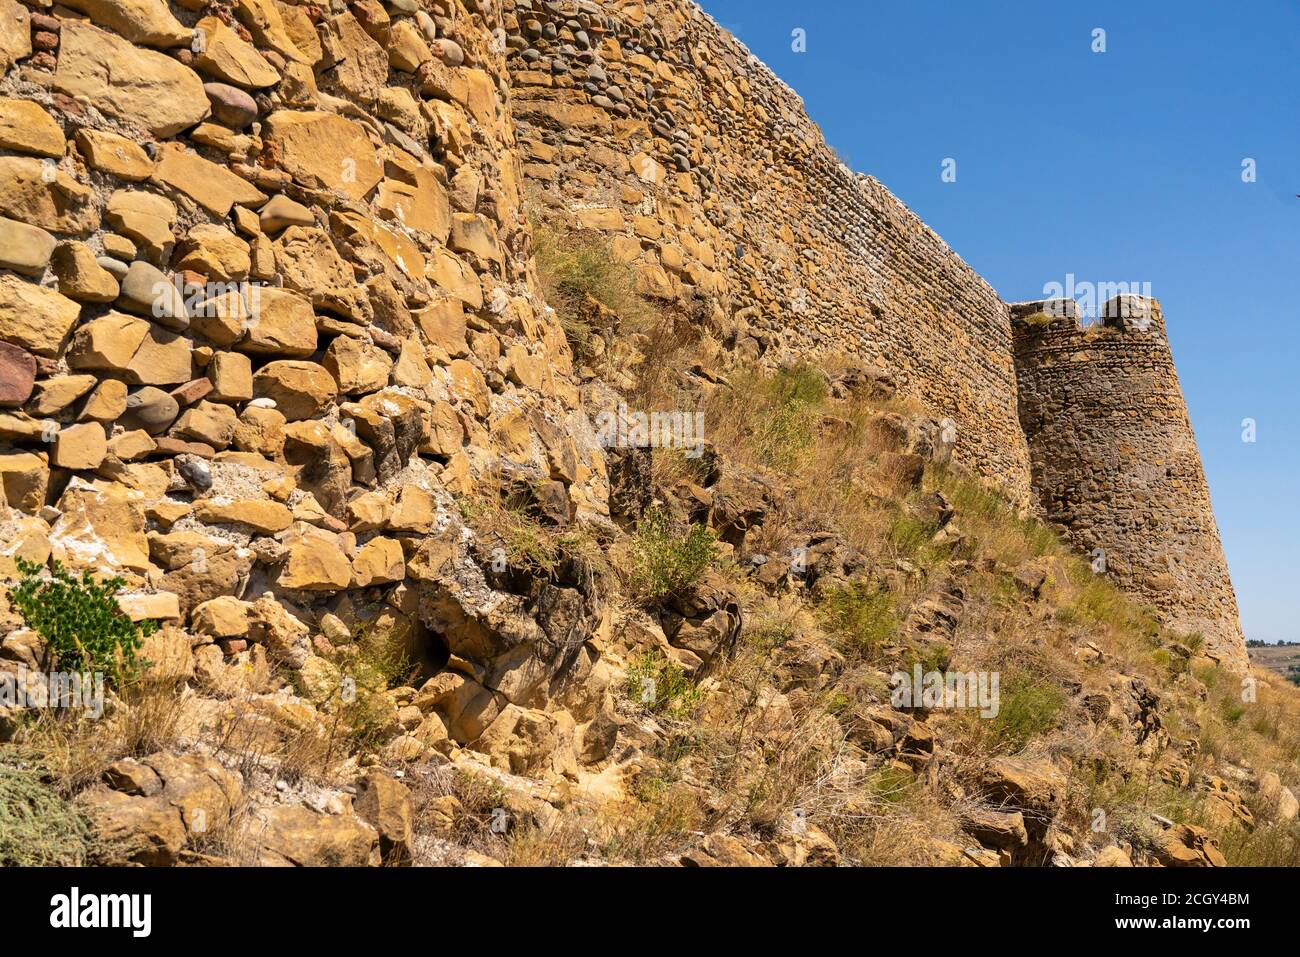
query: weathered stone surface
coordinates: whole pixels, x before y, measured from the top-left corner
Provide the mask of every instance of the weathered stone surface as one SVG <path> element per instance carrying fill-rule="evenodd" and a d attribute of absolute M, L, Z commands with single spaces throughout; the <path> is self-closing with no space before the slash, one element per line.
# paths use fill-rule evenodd
<path fill-rule="evenodd" d="M 301 806 L 278 805 L 255 813 L 256 821 L 250 825 L 250 833 L 257 838 L 256 863 L 263 866 L 344 867 L 357 867 L 369 865 L 377 851 L 379 836 L 372 827 L 352 815 L 325 815 Z"/>
<path fill-rule="evenodd" d="M 83 568 L 133 571 L 143 573 L 151 568 L 148 543 L 144 530 L 145 521 L 142 508 L 127 489 L 117 484 L 88 485 L 74 481 L 57 501 L 61 514 L 50 533 L 53 556 L 74 570 Z"/>
<path fill-rule="evenodd" d="M 99 227 L 99 215 L 91 190 L 61 170 L 55 171 L 42 160 L 32 157 L 2 156 L 0 160 L 0 215 L 56 233 L 87 234 Z"/>
<path fill-rule="evenodd" d="M 166 392 L 153 386 L 147 386 L 131 393 L 128 397 L 126 410 L 120 420 L 120 424 L 129 429 L 140 429 L 151 435 L 158 435 L 166 431 L 175 420 L 179 412 L 179 403 Z"/>
<path fill-rule="evenodd" d="M 381 855 L 385 864 L 410 864 L 412 856 L 412 799 L 410 789 L 381 771 L 373 770 L 366 774 L 359 783 L 354 805 L 357 815 L 378 831 Z"/>
<path fill-rule="evenodd" d="M 10 269 L 28 276 L 38 278 L 43 274 L 55 247 L 55 238 L 43 229 L 0 217 L 0 268 Z"/>
<path fill-rule="evenodd" d="M 105 27 L 133 43 L 162 49 L 189 45 L 192 32 L 186 28 L 173 16 L 164 0 L 67 0 L 66 6 L 88 15 L 93 23 Z"/>
<path fill-rule="evenodd" d="M 288 555 L 276 581 L 280 587 L 292 590 L 315 591 L 335 591 L 348 588 L 353 579 L 351 565 L 333 538 L 317 533 L 307 532 L 287 540 Z"/>
<path fill-rule="evenodd" d="M 149 318 L 167 328 L 183 332 L 189 325 L 189 318 L 184 298 L 174 282 L 161 270 L 142 260 L 138 260 L 130 264 L 126 274 L 121 281 L 119 295 L 115 304 L 123 311 Z"/>
<path fill-rule="evenodd" d="M 277 232 L 290 226 L 296 225 L 310 227 L 316 224 L 310 209 L 282 194 L 277 194 L 259 212 L 261 229 L 268 233 Z"/>
<path fill-rule="evenodd" d="M 177 143 L 167 143 L 160 149 L 158 164 L 151 175 L 152 181 L 172 187 L 189 196 L 202 206 L 218 216 L 226 216 L 233 205 L 261 205 L 267 197 L 253 185 L 226 169 L 206 160 Z"/>
<path fill-rule="evenodd" d="M 314 362 L 291 360 L 270 362 L 254 375 L 254 392 L 256 397 L 272 399 L 276 404 L 276 408 L 289 422 L 320 417 L 337 398 L 337 386 L 334 379 L 324 367 Z"/>
<path fill-rule="evenodd" d="M 140 146 L 130 139 L 108 131 L 83 128 L 77 131 L 76 138 L 78 149 L 92 168 L 131 182 L 138 182 L 147 179 L 153 170 L 154 162 Z"/>
<path fill-rule="evenodd" d="M 56 437 L 51 456 L 51 463 L 57 467 L 73 470 L 91 470 L 99 467 L 107 452 L 107 439 L 103 426 L 96 423 L 86 423 L 67 427 L 59 431 Z"/>
<path fill-rule="evenodd" d="M 235 0 L 234 9 L 236 17 L 248 29 L 259 46 L 270 48 L 288 59 L 306 63 L 312 63 L 295 44 L 287 32 L 281 12 L 274 0 Z"/>
<path fill-rule="evenodd" d="M 29 452 L 0 452 L 0 486 L 3 490 L 5 501 L 12 506 L 29 513 L 35 513 L 44 505 L 49 482 L 49 467 L 47 458 L 43 455 Z"/>
<path fill-rule="evenodd" d="M 315 316 L 310 302 L 299 294 L 269 287 L 259 287 L 256 292 L 245 339 L 239 346 L 242 351 L 262 355 L 274 355 L 292 357 L 306 357 L 315 352 L 317 347 L 317 333 Z"/>
<path fill-rule="evenodd" d="M 65 142 L 62 129 L 50 114 L 38 104 L 30 100 L 0 98 L 0 148 L 54 158 L 62 157 L 65 151 Z"/>
<path fill-rule="evenodd" d="M 387 353 L 375 346 L 362 340 L 346 336 L 338 336 L 326 351 L 322 362 L 338 384 L 338 391 L 346 396 L 378 391 L 388 385 L 389 377 L 393 364 Z"/>
<path fill-rule="evenodd" d="M 240 402 L 253 398 L 253 384 L 251 362 L 247 357 L 237 353 L 219 353 L 213 357 L 206 371 L 213 386 L 211 397 L 217 401 Z"/>
<path fill-rule="evenodd" d="M 363 546 L 351 563 L 357 587 L 362 587 L 399 582 L 405 578 L 405 567 L 403 551 L 399 542 L 381 537 L 372 539 Z"/>
<path fill-rule="evenodd" d="M 177 217 L 176 205 L 164 197 L 150 192 L 123 189 L 112 193 L 105 209 L 105 221 L 120 233 L 141 246 L 142 251 L 158 266 L 170 258 L 174 243 L 172 226 Z M 133 254 L 124 257 L 129 260 Z"/>
<path fill-rule="evenodd" d="M 58 281 L 58 290 L 63 295 L 78 302 L 101 303 L 110 302 L 117 298 L 120 288 L 118 281 L 110 272 L 99 265 L 93 252 L 86 244 L 76 241 L 68 241 L 58 245 L 53 254 L 51 264 Z"/>
<path fill-rule="evenodd" d="M 334 114 L 321 112 L 298 112 L 281 110 L 269 115 L 263 135 L 279 145 L 282 165 L 302 185 L 337 189 L 350 198 L 359 200 L 368 194 L 382 177 L 382 165 L 363 128 L 355 122 Z"/>
<path fill-rule="evenodd" d="M 227 405 L 201 400 L 198 404 L 186 410 L 174 426 L 174 433 L 184 438 L 204 443 L 219 451 L 228 447 L 234 438 L 238 423 L 238 417 L 234 409 Z"/>
<path fill-rule="evenodd" d="M 502 257 L 495 233 L 490 223 L 481 215 L 457 212 L 453 214 L 449 244 L 454 251 L 472 253 L 485 260 L 498 260 Z"/>
<path fill-rule="evenodd" d="M 209 16 L 199 21 L 195 28 L 204 35 L 203 51 L 194 58 L 195 69 L 220 81 L 249 89 L 272 86 L 280 80 L 279 73 L 250 45 L 218 18 Z"/>
<path fill-rule="evenodd" d="M 79 317 L 81 308 L 77 303 L 52 290 L 41 287 L 10 274 L 0 274 L 0 340 L 22 347 L 40 356 L 53 357 L 57 355 Z"/>
<path fill-rule="evenodd" d="M 190 229 L 182 246 L 182 255 L 174 267 L 179 270 L 186 269 L 197 272 L 215 282 L 228 282 L 248 279 L 251 268 L 250 245 L 225 227 L 212 224 L 199 224 Z"/>
<path fill-rule="evenodd" d="M 335 82 L 346 96 L 364 105 L 370 105 L 376 101 L 388 75 L 388 57 L 383 48 L 369 36 L 351 13 L 344 12 L 325 21 L 318 30 L 324 56 L 324 67 L 332 72 Z"/>
<path fill-rule="evenodd" d="M 248 500 L 224 502 L 211 499 L 205 499 L 195 504 L 194 515 L 201 521 L 211 524 L 240 524 L 248 526 L 263 534 L 274 534 L 285 530 L 293 523 L 292 514 L 288 508 L 277 502 L 266 500 Z"/>
<path fill-rule="evenodd" d="M 395 69 L 414 74 L 422 64 L 432 59 L 433 55 L 417 27 L 409 19 L 396 21 L 392 26 L 387 51 L 389 64 Z"/>
<path fill-rule="evenodd" d="M 137 48 L 116 35 L 74 20 L 66 20 L 62 26 L 59 58 L 53 81 L 55 89 L 74 97 L 85 97 L 106 114 L 141 126 L 158 136 L 170 136 L 195 124 L 208 115 L 209 110 L 200 79 L 193 71 L 163 54 Z"/>
<path fill-rule="evenodd" d="M 276 263 L 286 287 L 308 296 L 315 307 L 327 309 L 349 318 L 362 318 L 366 314 L 363 295 L 348 264 L 338 253 L 326 232 L 320 229 L 291 226 L 282 233 L 275 245 Z"/>
<path fill-rule="evenodd" d="M 406 226 L 429 233 L 440 243 L 446 243 L 451 229 L 451 222 L 448 195 L 444 182 L 432 170 L 422 167 L 416 169 L 410 177 L 415 181 L 410 183 L 392 179 L 382 180 L 376 200 L 378 206 Z"/>
<path fill-rule="evenodd" d="M 167 799 L 160 796 L 139 797 L 104 788 L 90 790 L 79 796 L 78 801 L 94 824 L 101 840 L 113 850 L 113 857 L 105 863 L 121 865 L 168 866 L 176 863 L 187 837 L 180 813 Z"/>
<path fill-rule="evenodd" d="M 194 608 L 191 615 L 191 629 L 196 634 L 214 638 L 242 638 L 248 636 L 252 627 L 252 605 L 232 596 L 222 596 L 200 604 Z"/>
<path fill-rule="evenodd" d="M 0 406 L 17 406 L 26 402 L 33 392 L 37 367 L 35 359 L 30 352 L 8 342 L 0 341 Z"/>
<path fill-rule="evenodd" d="M 237 130 L 244 129 L 258 117 L 258 107 L 252 96 L 237 87 L 222 83 L 210 82 L 204 84 L 204 90 L 209 100 L 213 117 L 217 120 Z"/>
<path fill-rule="evenodd" d="M 0 0 L 0 79 L 19 60 L 29 56 L 32 51 L 31 39 L 30 16 L 26 8 L 14 0 Z"/>

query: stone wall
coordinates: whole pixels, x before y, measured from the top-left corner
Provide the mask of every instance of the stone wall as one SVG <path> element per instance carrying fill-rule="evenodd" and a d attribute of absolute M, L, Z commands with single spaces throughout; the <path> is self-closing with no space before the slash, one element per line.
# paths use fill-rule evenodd
<path fill-rule="evenodd" d="M 1160 621 L 1178 630 L 1203 634 L 1207 651 L 1235 667 L 1244 669 L 1246 656 L 1235 596 L 1216 526 L 1205 476 L 1169 347 L 1163 314 L 1157 301 L 1124 295 L 1105 304 L 1101 323 L 1081 327 L 1071 301 L 1035 302 L 1012 305 L 1021 422 L 1028 437 L 1035 489 L 1046 518 L 1061 528 L 1076 547 L 1104 562 L 1106 574 L 1155 610 Z"/>
<path fill-rule="evenodd" d="M 611 236 L 618 255 L 635 264 L 644 291 L 673 300 L 702 296 L 716 305 L 730 344 L 744 352 L 812 358 L 846 355 L 890 371 L 903 392 L 957 425 L 956 459 L 1024 502 L 1029 499 L 1028 453 L 1016 417 L 1008 313 L 996 293 L 908 209 L 873 178 L 852 173 L 833 153 L 794 92 L 689 0 L 595 4 L 514 0 L 505 12 L 513 101 L 527 179 L 540 196 L 540 205 Z"/>
<path fill-rule="evenodd" d="M 418 752 L 454 734 L 466 700 L 484 720 L 519 721 L 517 702 L 537 702 L 543 682 L 575 662 L 592 622 L 520 627 L 507 648 L 474 644 L 481 615 L 523 614 L 534 600 L 570 610 L 572 589 L 553 581 L 530 597 L 497 591 L 466 553 L 475 541 L 452 498 L 514 482 L 555 525 L 607 513 L 603 457 L 586 422 L 563 333 L 536 301 L 496 3 L 477 0 L 365 0 L 321 6 L 258 0 L 67 0 L 64 6 L 0 0 L 0 577 L 12 579 L 17 557 L 125 577 L 128 613 L 165 623 L 154 640 L 191 650 L 205 691 L 228 694 L 269 657 L 298 674 L 297 687 L 320 693 L 357 633 L 411 635 L 416 654 L 457 655 L 460 671 L 411 746 Z M 14 616 L 0 606 L 0 632 L 14 627 Z"/>
<path fill-rule="evenodd" d="M 1227 657 L 1241 634 L 1193 440 L 1165 343 L 1114 353 L 1088 339 L 1125 392 L 1096 398 L 1022 334 L 1016 344 L 1025 386 L 1019 417 L 1010 312 L 993 291 L 881 185 L 840 164 L 792 91 L 703 13 L 685 0 L 564 4 L 489 0 L 358 0 L 322 6 L 262 0 L 64 0 L 0 0 L 0 575 L 12 577 L 17 556 L 124 575 L 132 615 L 166 621 L 163 638 L 189 648 L 213 688 L 270 652 L 298 670 L 328 670 L 330 641 L 373 626 L 437 636 L 461 676 L 436 705 L 457 741 L 485 731 L 463 715 L 509 724 L 547 701 L 549 681 L 595 666 L 587 641 L 604 613 L 590 575 L 577 567 L 525 594 L 514 577 L 486 579 L 453 499 L 510 482 L 550 524 L 607 516 L 608 485 L 562 331 L 537 298 L 524 196 L 609 237 L 649 294 L 702 306 L 729 348 L 748 358 L 800 357 L 874 363 L 935 414 L 956 422 L 955 458 L 1024 503 L 1031 502 L 1030 435 L 1043 507 L 1089 549 L 1095 528 L 1118 576 L 1181 625 L 1199 627 Z M 1110 402 L 1133 442 L 1116 445 L 1087 422 Z M 1146 380 L 1159 381 L 1157 416 L 1137 415 Z M 506 620 L 517 626 L 507 648 L 482 639 Z M 1154 540 L 1169 545 L 1160 570 L 1137 544 Z M 1058 430 L 1060 421 L 1078 422 L 1084 441 Z"/>

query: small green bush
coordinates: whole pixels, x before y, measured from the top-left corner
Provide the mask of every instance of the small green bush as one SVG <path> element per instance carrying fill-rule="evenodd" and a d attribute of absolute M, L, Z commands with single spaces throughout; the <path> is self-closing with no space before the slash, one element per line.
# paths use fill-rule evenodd
<path fill-rule="evenodd" d="M 593 328 L 591 321 L 592 311 L 587 301 L 588 296 L 615 314 L 625 330 L 642 331 L 658 322 L 658 311 L 636 289 L 635 274 L 631 267 L 615 258 L 609 241 L 535 221 L 533 227 L 535 258 L 547 301 L 555 308 L 558 320 L 573 345 L 580 346 L 591 333 L 604 331 Z"/>
<path fill-rule="evenodd" d="M 652 711 L 678 718 L 688 718 L 701 699 L 701 694 L 678 665 L 655 653 L 647 653 L 636 660 L 627 670 L 627 692 L 630 699 L 643 704 Z"/>
<path fill-rule="evenodd" d="M 1000 689 L 1000 707 L 993 724 L 996 742 L 1015 751 L 1020 750 L 1033 739 L 1053 729 L 1057 723 L 1057 716 L 1068 700 L 1065 691 L 1053 683 L 1024 674 L 1016 674 L 1004 679 Z"/>
<path fill-rule="evenodd" d="M 1226 699 L 1221 702 L 1219 710 L 1221 718 L 1228 724 L 1237 724 L 1246 712 L 1245 704 L 1230 699 Z"/>
<path fill-rule="evenodd" d="M 58 561 L 52 562 L 50 578 L 41 577 L 44 566 L 19 558 L 17 562 L 22 578 L 19 584 L 10 589 L 9 600 L 27 625 L 44 640 L 53 664 L 66 671 L 102 671 L 120 683 L 134 673 L 137 654 L 142 638 L 156 631 L 157 622 L 132 622 L 119 608 L 114 596 L 125 586 L 125 580 L 115 577 L 96 582 L 90 570 L 83 570 L 79 579 L 68 573 Z"/>
<path fill-rule="evenodd" d="M 916 777 L 908 771 L 891 766 L 885 766 L 875 771 L 865 782 L 867 791 L 876 801 L 891 805 L 905 805 L 917 795 L 919 787 Z"/>
<path fill-rule="evenodd" d="M 893 598 L 887 590 L 877 584 L 868 582 L 853 582 L 841 588 L 828 590 L 819 607 L 822 625 L 835 640 L 841 651 L 862 659 L 871 659 L 877 657 L 885 643 L 898 632 L 899 624 L 895 611 Z"/>
<path fill-rule="evenodd" d="M 758 455 L 769 465 L 775 468 L 792 471 L 804 464 L 817 439 L 821 408 L 827 397 L 827 388 L 824 376 L 812 366 L 801 365 L 781 369 L 772 377 L 758 384 L 758 400 L 765 412 L 760 421 L 756 442 Z"/>
<path fill-rule="evenodd" d="M 0 867 L 63 866 L 86 866 L 93 844 L 91 828 L 83 816 L 59 793 L 43 781 L 39 770 L 0 765 Z"/>
<path fill-rule="evenodd" d="M 718 558 L 717 536 L 705 526 L 693 523 L 684 533 L 677 532 L 668 516 L 660 508 L 652 507 L 641 517 L 632 546 L 633 554 L 634 589 L 642 596 L 653 600 L 677 593 L 696 583 L 708 567 Z"/>

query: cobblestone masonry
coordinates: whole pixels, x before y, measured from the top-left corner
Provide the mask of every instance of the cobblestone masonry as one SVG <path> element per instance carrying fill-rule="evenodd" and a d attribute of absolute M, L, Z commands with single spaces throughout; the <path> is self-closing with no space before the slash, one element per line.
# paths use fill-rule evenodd
<path fill-rule="evenodd" d="M 1171 625 L 1205 632 L 1209 648 L 1238 666 L 1245 662 L 1241 629 L 1203 473 L 1163 330 L 1139 338 L 1114 329 L 1066 335 L 1039 351 L 1022 332 L 1013 362 L 1010 311 L 992 289 L 877 180 L 848 170 L 828 147 L 795 93 L 690 0 L 594 3 L 515 0 L 504 14 L 513 96 L 526 178 L 540 194 L 541 206 L 611 235 L 617 255 L 634 264 L 644 290 L 672 300 L 702 295 L 715 302 L 737 348 L 779 357 L 847 354 L 888 368 L 905 391 L 958 424 L 956 459 L 1002 487 L 1016 502 L 1040 504 L 1081 548 L 1106 547 L 1115 579 L 1156 608 Z M 1065 354 L 1078 361 L 1057 366 L 1044 360 Z"/>
<path fill-rule="evenodd" d="M 428 578 L 442 566 L 415 559 L 448 518 L 446 502 L 508 468 L 530 488 L 544 487 L 557 515 L 598 518 L 608 510 L 603 457 L 586 420 L 563 331 L 537 304 L 523 197 L 525 183 L 551 208 L 605 233 L 655 296 L 703 300 L 731 349 L 751 357 L 846 355 L 887 369 L 903 390 L 957 423 L 956 458 L 1024 504 L 1032 503 L 1029 433 L 1044 508 L 1085 547 L 1106 546 L 1115 574 L 1178 624 L 1200 628 L 1227 659 L 1240 658 L 1240 630 L 1200 466 L 1163 336 L 1037 331 L 1063 343 L 1038 351 L 1033 337 L 1018 340 L 1025 390 L 1019 414 L 1010 311 L 993 290 L 880 184 L 841 165 L 790 89 L 694 5 L 680 0 L 563 4 L 490 0 L 339 0 L 328 6 L 249 0 L 65 0 L 64 5 L 0 0 L 0 576 L 13 576 L 16 556 L 125 574 L 137 614 L 187 627 L 194 611 L 213 600 L 277 594 L 315 627 L 391 615 L 395 628 L 418 628 L 406 563 Z M 256 649 L 225 635 L 206 657 L 238 665 Z M 1066 370 L 1048 358 L 1097 354 L 1097 362 Z M 1121 432 L 1097 430 L 1097 407 L 1128 427 Z M 1098 394 L 1093 364 L 1123 389 Z M 1155 414 L 1136 401 L 1150 390 Z"/>
<path fill-rule="evenodd" d="M 671 299 L 702 295 L 716 299 L 741 348 L 810 357 L 844 354 L 888 368 L 903 390 L 957 424 L 956 460 L 994 480 L 1019 502 L 1029 501 L 1028 451 L 1016 421 L 1008 313 L 996 293 L 907 208 L 874 179 L 851 172 L 825 143 L 798 96 L 742 45 L 691 2 L 569 4 L 516 0 L 506 13 L 515 116 L 525 157 L 524 173 L 547 203 L 612 236 L 619 256 L 634 263 L 646 291 Z"/>
<path fill-rule="evenodd" d="M 1208 488 L 1168 343 L 1162 310 L 1155 300 L 1126 295 L 1107 302 L 1098 325 L 1080 326 L 1071 302 L 1034 302 L 1012 305 L 1020 415 L 1029 442 L 1034 485 L 1047 519 L 1061 527 L 1080 550 L 1103 557 L 1107 574 L 1146 603 L 1172 628 L 1204 634 L 1206 649 L 1234 667 L 1245 668 L 1245 650 L 1236 601 L 1214 518 Z"/>

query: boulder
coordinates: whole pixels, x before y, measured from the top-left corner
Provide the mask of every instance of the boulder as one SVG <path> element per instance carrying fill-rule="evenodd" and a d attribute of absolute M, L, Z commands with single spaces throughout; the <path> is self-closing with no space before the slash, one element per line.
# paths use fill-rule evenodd
<path fill-rule="evenodd" d="M 412 860 L 412 799 L 410 789 L 380 770 L 371 770 L 358 783 L 354 806 L 357 815 L 372 826 L 379 835 L 379 847 L 383 863 L 390 865 L 409 865 Z"/>
<path fill-rule="evenodd" d="M 58 64 L 52 81 L 55 89 L 70 96 L 83 97 L 110 116 L 141 126 L 158 137 L 170 137 L 196 124 L 208 115 L 209 107 L 199 76 L 176 60 L 162 54 L 136 47 L 130 41 L 77 20 L 67 19 L 62 24 Z"/>
<path fill-rule="evenodd" d="M 25 349 L 38 356 L 57 357 L 80 315 L 81 309 L 79 304 L 59 293 L 27 281 L 7 272 L 0 275 L 0 340 Z"/>
<path fill-rule="evenodd" d="M 322 814 L 302 806 L 278 805 L 252 813 L 248 825 L 248 833 L 255 843 L 253 863 L 264 866 L 351 867 L 366 866 L 378 862 L 379 835 L 374 828 L 351 813 L 335 815 Z"/>
<path fill-rule="evenodd" d="M 382 177 L 383 169 L 375 150 L 361 125 L 336 114 L 321 112 L 299 112 L 282 110 L 269 115 L 262 136 L 278 144 L 282 166 L 301 185 L 339 190 L 352 200 L 360 200 L 372 190 Z"/>
<path fill-rule="evenodd" d="M 163 49 L 185 46 L 191 42 L 191 32 L 173 16 L 164 0 L 66 0 L 65 5 L 88 16 L 93 23 L 105 27 L 135 44 Z"/>
<path fill-rule="evenodd" d="M 58 159 L 65 153 L 65 140 L 62 128 L 39 103 L 29 100 L 0 97 L 0 149 L 10 150 Z"/>
<path fill-rule="evenodd" d="M 269 398 L 276 403 L 276 408 L 289 422 L 320 417 L 337 398 L 337 386 L 335 380 L 325 368 L 313 362 L 293 360 L 282 360 L 269 363 L 261 368 L 254 376 L 254 393 L 257 398 Z"/>

